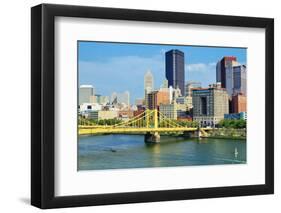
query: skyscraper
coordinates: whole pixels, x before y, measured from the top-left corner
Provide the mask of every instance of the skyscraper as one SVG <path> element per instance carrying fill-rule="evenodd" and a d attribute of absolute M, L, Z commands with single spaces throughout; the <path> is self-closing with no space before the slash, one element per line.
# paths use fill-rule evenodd
<path fill-rule="evenodd" d="M 229 100 L 227 92 L 224 88 L 208 87 L 210 88 L 199 88 L 192 90 L 193 115 L 193 120 L 199 122 L 201 126 L 213 126 L 217 124 L 220 120 L 224 119 L 224 114 L 228 114 L 229 112 Z"/>
<path fill-rule="evenodd" d="M 152 74 L 150 70 L 148 70 L 145 75 L 144 78 L 144 96 L 146 108 L 148 108 L 148 93 L 152 92 L 154 88 L 154 79 Z"/>
<path fill-rule="evenodd" d="M 216 70 L 216 80 L 217 82 L 221 82 L 221 87 L 226 89 L 229 96 L 232 96 L 234 86 L 233 83 L 234 83 L 233 78 L 233 68 L 234 66 L 238 66 L 240 64 L 237 62 L 237 58 L 232 56 L 227 56 L 229 57 L 224 57 L 217 63 Z"/>
<path fill-rule="evenodd" d="M 216 65 L 216 82 L 222 82 L 221 75 L 222 77 L 221 66 L 221 61 L 218 61 Z"/>
<path fill-rule="evenodd" d="M 184 66 L 185 62 L 184 57 L 184 53 L 176 49 L 174 49 L 169 51 L 165 53 L 166 71 L 166 78 L 168 81 L 168 86 L 172 86 L 174 88 L 179 88 L 181 91 L 181 93 L 184 97 L 185 95 L 185 70 Z"/>
<path fill-rule="evenodd" d="M 238 66 L 234 66 L 233 69 L 233 95 L 235 95 L 239 93 L 246 95 L 247 93 L 246 89 L 247 89 L 246 72 L 246 66 L 244 65 L 240 65 Z"/>
<path fill-rule="evenodd" d="M 144 89 L 147 90 L 145 89 L 150 88 L 150 90 L 153 90 L 154 88 L 154 79 L 152 74 L 150 70 L 148 70 L 145 75 L 144 78 Z"/>
<path fill-rule="evenodd" d="M 94 94 L 94 87 L 91 85 L 81 85 L 79 88 L 79 105 L 83 104 L 84 103 L 90 103 L 91 101 L 91 96 L 95 95 Z"/>

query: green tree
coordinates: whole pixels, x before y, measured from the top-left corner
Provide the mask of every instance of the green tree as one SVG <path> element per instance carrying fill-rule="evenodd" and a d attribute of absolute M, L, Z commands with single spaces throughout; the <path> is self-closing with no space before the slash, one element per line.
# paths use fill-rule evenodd
<path fill-rule="evenodd" d="M 223 128 L 232 128 L 239 129 L 246 128 L 246 120 L 241 120 L 243 119 L 236 120 L 224 119 L 220 121 L 218 125 L 218 127 Z"/>

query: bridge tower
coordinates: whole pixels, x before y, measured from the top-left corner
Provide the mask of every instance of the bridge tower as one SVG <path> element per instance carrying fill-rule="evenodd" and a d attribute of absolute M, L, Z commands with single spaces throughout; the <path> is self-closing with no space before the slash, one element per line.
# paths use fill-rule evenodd
<path fill-rule="evenodd" d="M 147 128 L 149 128 L 150 122 L 150 118 L 149 120 L 150 116 L 150 110 L 148 109 L 146 109 L 145 113 L 146 127 Z"/>
<path fill-rule="evenodd" d="M 156 109 L 154 109 L 154 128 L 158 128 L 158 110 Z"/>
<path fill-rule="evenodd" d="M 144 139 L 146 143 L 159 143 L 160 141 L 160 134 L 156 131 L 152 132 L 147 132 L 145 135 Z M 153 117 L 154 129 L 158 129 L 158 111 L 159 110 L 155 109 L 153 111 L 152 109 Z M 150 113 L 149 115 L 148 116 L 146 116 L 146 121 L 147 119 L 146 125 L 148 129 L 149 118 Z"/>

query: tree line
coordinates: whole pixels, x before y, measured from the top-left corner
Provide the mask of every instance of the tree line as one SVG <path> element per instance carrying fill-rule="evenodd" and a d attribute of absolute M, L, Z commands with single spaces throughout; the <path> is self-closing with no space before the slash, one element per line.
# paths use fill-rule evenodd
<path fill-rule="evenodd" d="M 220 121 L 218 125 L 219 128 L 228 128 L 241 129 L 246 128 L 247 123 L 246 120 L 241 119 L 235 120 L 228 119 L 224 119 Z"/>

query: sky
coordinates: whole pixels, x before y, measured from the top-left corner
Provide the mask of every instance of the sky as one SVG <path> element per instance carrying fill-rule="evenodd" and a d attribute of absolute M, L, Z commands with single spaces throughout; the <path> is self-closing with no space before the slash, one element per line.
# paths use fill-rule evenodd
<path fill-rule="evenodd" d="M 239 63 L 246 64 L 246 48 L 213 47 L 199 46 L 166 45 L 150 44 L 120 43 L 85 41 L 78 41 L 78 69 L 79 85 L 88 84 L 93 85 L 97 94 L 109 96 L 114 92 L 120 93 L 126 91 L 130 91 L 130 101 L 132 105 L 136 98 L 143 98 L 144 94 L 144 76 L 148 69 L 151 71 L 154 77 L 154 89 L 159 88 L 165 78 L 165 52 L 175 48 L 185 53 L 185 82 L 190 81 L 198 81 L 202 83 L 202 86 L 207 86 L 212 83 L 216 83 L 216 63 L 225 56 L 236 56 Z"/>

